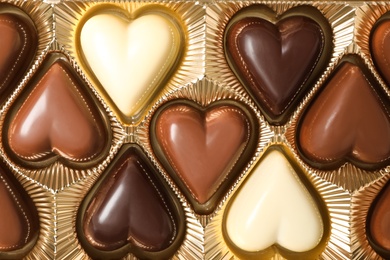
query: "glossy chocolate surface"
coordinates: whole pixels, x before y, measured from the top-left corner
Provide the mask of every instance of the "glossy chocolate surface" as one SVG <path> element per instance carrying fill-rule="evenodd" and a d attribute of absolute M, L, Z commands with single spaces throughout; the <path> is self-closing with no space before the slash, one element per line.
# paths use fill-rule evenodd
<path fill-rule="evenodd" d="M 369 241 L 372 246 L 380 255 L 386 259 L 390 258 L 390 181 L 383 189 L 375 200 L 370 209 L 367 219 L 368 221 L 366 225 L 367 229 L 367 234 Z"/>
<path fill-rule="evenodd" d="M 389 100 L 384 96 L 380 97 L 374 87 L 374 81 L 370 75 L 364 73 L 359 65 L 346 61 L 341 64 L 335 73 L 309 107 L 301 120 L 298 139 L 300 150 L 309 163 L 316 167 L 327 169 L 334 169 L 348 161 L 358 166 L 366 169 L 379 168 L 389 163 L 390 153 L 390 116 L 388 112 Z"/>
<path fill-rule="evenodd" d="M 109 104 L 123 122 L 129 124 L 140 119 L 150 103 L 167 83 L 180 64 L 186 42 L 181 22 L 175 14 L 169 9 L 160 4 L 153 7 L 140 8 L 135 13 L 107 4 L 105 8 L 98 7 L 87 16 L 87 20 L 81 24 L 80 34 L 76 36 L 79 41 L 80 60 L 85 72 L 91 75 L 94 82 L 94 86 L 98 88 Z"/>
<path fill-rule="evenodd" d="M 16 257 L 21 255 L 19 253 L 27 254 L 21 250 L 17 255 L 14 251 L 22 249 L 27 246 L 31 248 L 28 244 L 35 241 L 39 232 L 38 225 L 38 216 L 35 209 L 33 209 L 32 202 L 21 186 L 11 174 L 11 172 L 6 172 L 1 166 L 0 171 L 0 203 L 1 207 L 0 214 L 0 258 L 4 259 L 5 258 L 9 259 L 12 256 Z M 15 253 L 12 255 L 7 255 L 3 252 L 8 252 Z"/>
<path fill-rule="evenodd" d="M 234 23 L 226 33 L 226 52 L 235 72 L 268 116 L 270 121 L 277 124 L 285 122 L 286 118 L 279 118 L 284 114 L 306 83 L 324 51 L 325 39 L 324 33 L 320 25 L 315 21 L 308 17 L 297 15 L 284 18 L 275 24 L 265 19 L 257 17 L 246 17 Z"/>
<path fill-rule="evenodd" d="M 84 91 L 82 86 L 67 63 L 60 59 L 52 64 L 37 81 L 33 86 L 30 93 L 21 98 L 14 109 L 14 114 L 10 120 L 7 139 L 8 144 L 13 153 L 22 160 L 29 162 L 38 162 L 58 156 L 70 161 L 77 162 L 85 162 L 94 159 L 100 155 L 107 144 L 108 137 L 106 129 L 100 114 L 90 96 Z"/>
<path fill-rule="evenodd" d="M 167 189 L 156 176 L 156 172 L 139 152 L 140 150 L 131 148 L 120 155 L 119 159 L 112 164 L 102 179 L 93 190 L 86 201 L 87 205 L 81 219 L 82 239 L 86 240 L 93 249 L 92 254 L 98 254 L 102 252 L 112 252 L 125 248 L 122 256 L 130 251 L 142 258 L 146 256 L 142 252 L 157 252 L 162 251 L 170 247 L 179 234 L 178 214 L 176 206 L 167 193 Z"/>
<path fill-rule="evenodd" d="M 390 13 L 384 15 L 384 16 L 378 23 L 374 28 L 371 34 L 370 42 L 370 46 L 372 57 L 377 68 L 387 83 L 390 84 L 390 64 L 389 66 L 390 58 Z"/>
<path fill-rule="evenodd" d="M 13 90 L 14 85 L 22 79 L 35 54 L 38 42 L 37 37 L 37 33 L 33 23 L 27 16 L 27 15 L 20 10 L 6 4 L 0 4 L 0 93 L 2 96 L 0 100 L 4 100 L 4 93 L 8 93 Z"/>
<path fill-rule="evenodd" d="M 270 146 L 246 177 L 244 181 L 234 193 L 227 203 L 222 222 L 222 230 L 224 239 L 229 247 L 239 259 L 253 260 L 258 259 L 272 259 L 277 251 L 286 259 L 317 259 L 324 248 L 329 235 L 329 215 L 323 200 L 314 188 L 312 183 L 307 178 L 305 172 L 291 156 L 290 152 L 285 147 L 279 146 Z"/>
<path fill-rule="evenodd" d="M 243 157 L 244 151 L 248 148 L 249 140 L 253 130 L 248 114 L 239 107 L 231 104 L 217 104 L 203 109 L 192 102 L 177 102 L 170 105 L 166 105 L 156 117 L 154 129 L 155 140 L 161 152 L 159 155 L 173 177 L 177 179 L 198 205 L 206 204 L 224 182 L 229 178 L 238 162 L 250 159 Z M 243 169 L 235 169 L 235 173 Z"/>

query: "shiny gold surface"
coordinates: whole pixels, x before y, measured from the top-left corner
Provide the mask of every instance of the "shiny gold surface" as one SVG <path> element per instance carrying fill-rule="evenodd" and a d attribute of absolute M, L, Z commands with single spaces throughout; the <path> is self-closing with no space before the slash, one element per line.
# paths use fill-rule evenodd
<path fill-rule="evenodd" d="M 381 259 L 367 241 L 365 225 L 368 210 L 373 200 L 390 178 L 390 165 L 376 171 L 365 171 L 349 163 L 333 171 L 321 171 L 306 164 L 300 157 L 296 142 L 298 122 L 304 110 L 332 73 L 344 55 L 355 54 L 361 57 L 387 95 L 386 102 L 390 102 L 390 90 L 376 69 L 371 57 L 369 43 L 370 32 L 377 20 L 390 9 L 390 2 L 336 1 L 165 1 L 64 1 L 60 2 L 44 1 L 7 1 L 13 5 L 19 7 L 31 17 L 37 27 L 39 44 L 34 63 L 0 109 L 0 125 L 2 130 L 5 116 L 13 103 L 42 63 L 48 52 L 60 52 L 66 55 L 74 69 L 82 78 L 109 118 L 112 138 L 109 154 L 97 165 L 88 169 L 73 169 L 57 162 L 47 167 L 38 169 L 27 169 L 15 163 L 6 153 L 0 143 L 0 157 L 12 171 L 32 199 L 39 213 L 40 231 L 37 243 L 25 258 L 30 259 L 90 259 L 80 244 L 76 230 L 76 219 L 81 201 L 125 143 L 136 143 L 143 149 L 180 201 L 185 213 L 186 233 L 183 243 L 172 259 L 240 259 L 229 247 L 223 236 L 223 216 L 229 202 L 270 146 L 281 146 L 295 163 L 305 172 L 305 176 L 321 198 L 329 215 L 329 222 L 318 259 Z M 333 45 L 330 62 L 316 82 L 302 99 L 287 123 L 280 126 L 273 126 L 268 123 L 229 67 L 224 54 L 224 30 L 232 16 L 241 9 L 252 4 L 265 4 L 279 15 L 298 5 L 309 5 L 318 9 L 329 22 L 333 34 L 332 39 Z M 96 83 L 88 74 L 80 58 L 75 40 L 78 25 L 88 11 L 99 5 L 113 5 L 130 13 L 149 5 L 160 5 L 174 13 L 182 22 L 185 45 L 181 62 L 170 78 L 134 123 L 123 122 L 112 107 L 110 102 L 96 87 Z M 181 191 L 157 159 L 152 148 L 149 129 L 155 110 L 174 99 L 187 99 L 206 106 L 217 100 L 233 100 L 247 105 L 254 114 L 259 126 L 259 135 L 255 151 L 213 213 L 209 215 L 197 215 Z M 271 259 L 284 259 L 277 252 Z M 124 259 L 137 259 L 129 254 Z"/>

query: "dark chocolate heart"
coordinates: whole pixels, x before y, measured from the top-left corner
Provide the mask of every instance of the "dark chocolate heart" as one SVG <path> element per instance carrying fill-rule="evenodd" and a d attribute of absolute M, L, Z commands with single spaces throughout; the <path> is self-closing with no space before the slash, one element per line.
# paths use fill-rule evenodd
<path fill-rule="evenodd" d="M 243 166 L 249 161 L 252 148 L 256 129 L 251 119 L 251 115 L 243 107 L 231 102 L 225 103 L 215 103 L 206 108 L 198 106 L 193 102 L 176 101 L 167 104 L 158 111 L 151 131 L 155 139 L 153 143 L 158 157 L 170 174 L 177 182 L 192 203 L 196 212 L 202 214 L 211 212 L 215 207 L 222 193 L 229 185 L 229 180 L 233 180 L 237 173 L 243 170 Z"/>
<path fill-rule="evenodd" d="M 23 255 L 27 254 L 34 244 L 37 239 L 39 232 L 39 218 L 31 200 L 23 189 L 23 188 L 12 175 L 12 171 L 6 171 L 4 166 L 0 166 L 0 204 L 1 208 L 0 213 L 0 259 L 21 259 Z"/>
<path fill-rule="evenodd" d="M 9 123 L 6 142 L 14 155 L 25 162 L 29 163 L 40 162 L 61 157 L 69 161 L 77 163 L 88 162 L 99 157 L 107 144 L 108 135 L 105 124 L 99 111 L 88 94 L 70 66 L 64 59 L 59 58 L 51 64 L 44 63 L 45 69 L 39 72 L 28 90 L 16 102 L 12 114 L 8 117 Z"/>
<path fill-rule="evenodd" d="M 93 256 L 106 252 L 108 258 L 121 257 L 130 252 L 134 253 L 143 259 L 148 256 L 148 252 L 154 252 L 156 255 L 150 254 L 158 259 L 167 259 L 167 252 L 158 255 L 169 247 L 177 247 L 178 234 L 182 234 L 183 226 L 180 222 L 178 210 L 179 202 L 167 193 L 169 189 L 158 176 L 158 172 L 154 169 L 138 147 L 129 146 L 130 148 L 125 147 L 100 180 L 89 194 L 81 208 L 82 212 L 80 229 L 88 252 Z M 174 252 L 170 249 L 169 254 Z"/>
<path fill-rule="evenodd" d="M 375 87 L 375 81 L 364 67 L 364 63 L 352 55 L 350 59 L 343 61 L 317 97 L 313 101 L 300 121 L 298 140 L 298 147 L 309 163 L 316 167 L 324 169 L 334 169 L 349 161 L 361 168 L 368 169 L 380 168 L 388 164 L 390 160 L 390 127 L 389 100 L 379 87 Z"/>
<path fill-rule="evenodd" d="M 285 18 L 282 18 L 275 24 L 268 20 L 260 17 L 254 17 L 252 12 L 249 17 L 244 17 L 229 25 L 225 38 L 226 56 L 234 72 L 259 105 L 270 123 L 281 124 L 286 122 L 293 109 L 292 102 L 304 93 L 303 89 L 314 81 L 312 76 L 317 76 L 321 71 L 316 67 L 325 51 L 325 33 L 321 25 L 311 18 L 303 15 L 289 15 Z M 289 12 L 299 12 L 293 9 Z M 319 67 L 323 67 L 322 62 Z"/>
<path fill-rule="evenodd" d="M 390 194 L 390 182 L 388 182 L 381 191 L 375 199 L 368 212 L 366 227 L 367 231 L 367 237 L 369 242 L 376 252 L 386 259 L 390 259 Z"/>
<path fill-rule="evenodd" d="M 387 13 L 379 20 L 372 31 L 370 39 L 370 47 L 372 55 L 373 60 L 376 66 L 387 83 L 390 84 L 390 36 L 389 31 L 390 33 L 390 14 Z"/>

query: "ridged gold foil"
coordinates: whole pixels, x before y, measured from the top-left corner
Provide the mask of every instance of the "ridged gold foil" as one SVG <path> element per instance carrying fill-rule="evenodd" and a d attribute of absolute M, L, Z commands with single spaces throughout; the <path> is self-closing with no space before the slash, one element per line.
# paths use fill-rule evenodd
<path fill-rule="evenodd" d="M 177 16 L 177 22 L 182 31 L 183 36 L 182 43 L 184 49 L 179 53 L 182 57 L 172 75 L 167 81 L 165 85 L 156 87 L 161 88 L 158 93 L 154 94 L 151 103 L 159 97 L 178 86 L 191 82 L 201 77 L 204 73 L 204 39 L 205 35 L 204 28 L 204 10 L 202 5 L 192 2 L 143 2 L 139 1 L 133 2 L 116 1 L 108 2 L 99 2 L 87 1 L 83 2 L 64 2 L 55 7 L 55 11 L 57 15 L 57 24 L 58 40 L 70 53 L 82 67 L 85 72 L 89 70 L 81 53 L 81 47 L 77 40 L 78 34 L 81 29 L 77 27 L 81 20 L 89 19 L 94 12 L 91 14 L 87 12 L 101 7 L 106 8 L 118 8 L 131 17 L 137 12 L 141 12 L 140 15 L 150 8 L 158 10 L 159 7 L 171 12 Z M 139 115 L 134 115 L 129 119 L 124 120 L 120 115 L 119 111 L 116 113 L 122 123 L 126 125 L 136 125 L 141 121 L 147 112 L 146 108 L 150 108 L 151 104 L 148 104 Z M 111 109 L 116 110 L 115 102 L 109 101 L 109 96 L 97 88 L 99 91 L 111 105 Z M 100 84 L 98 79 L 94 79 L 91 73 L 87 73 L 88 79 L 93 83 L 95 87 Z"/>
<path fill-rule="evenodd" d="M 366 233 L 366 220 L 369 209 L 379 192 L 390 179 L 390 165 L 375 171 L 363 170 L 349 163 L 330 171 L 315 169 L 303 161 L 299 154 L 296 139 L 299 120 L 305 109 L 332 74 L 344 56 L 348 54 L 355 54 L 361 58 L 387 95 L 386 102 L 390 102 L 390 88 L 381 77 L 372 59 L 369 46 L 371 30 L 379 18 L 390 10 L 390 2 L 338 1 L 191 1 L 133 1 L 129 0 L 113 1 L 5 1 L 23 10 L 35 23 L 38 33 L 38 48 L 32 65 L 0 109 L 0 135 L 3 131 L 4 119 L 14 102 L 43 63 L 46 56 L 52 52 L 59 52 L 65 55 L 73 68 L 81 77 L 108 117 L 112 141 L 107 156 L 95 166 L 87 169 L 74 169 L 57 162 L 41 169 L 34 169 L 17 165 L 0 142 L 0 157 L 11 170 L 31 198 L 38 211 L 40 226 L 39 237 L 34 247 L 24 259 L 90 259 L 80 244 L 76 228 L 77 216 L 81 202 L 124 144 L 131 143 L 139 145 L 167 183 L 175 196 L 179 198 L 185 213 L 185 236 L 182 244 L 171 259 L 240 259 L 230 249 L 223 236 L 223 217 L 228 204 L 268 149 L 274 146 L 284 147 L 291 157 L 303 170 L 305 176 L 323 201 L 329 214 L 329 228 L 323 250 L 318 259 L 382 259 L 369 244 Z M 329 23 L 333 35 L 331 40 L 333 44 L 329 63 L 305 96 L 300 101 L 286 124 L 277 126 L 269 124 L 229 66 L 224 53 L 224 32 L 231 18 L 240 10 L 253 4 L 266 5 L 279 15 L 296 6 L 307 5 L 318 9 Z M 75 42 L 75 35 L 80 21 L 87 12 L 98 5 L 108 5 L 120 8 L 130 13 L 149 5 L 159 5 L 172 11 L 180 18 L 185 36 L 185 44 L 181 62 L 161 90 L 146 106 L 138 119 L 132 122 L 123 122 L 118 116 L 105 95 L 96 88 L 96 84 L 88 74 L 78 54 L 79 48 Z M 152 147 L 150 135 L 150 125 L 155 112 L 166 103 L 179 99 L 185 99 L 206 106 L 216 101 L 229 99 L 248 105 L 259 125 L 257 130 L 259 134 L 255 151 L 219 203 L 216 209 L 210 215 L 200 215 L 195 213 L 191 204 L 157 159 Z M 129 254 L 123 259 L 137 259 L 134 255 Z M 284 259 L 281 255 L 276 254 L 270 259 Z"/>
<path fill-rule="evenodd" d="M 385 172 L 383 172 L 384 176 L 380 177 L 376 180 L 353 193 L 352 199 L 351 216 L 351 236 L 352 240 L 351 242 L 352 254 L 354 259 L 382 259 L 382 257 L 378 255 L 368 242 L 366 232 L 367 224 L 366 222 L 369 209 L 371 205 L 377 196 L 384 186 L 388 181 L 390 176 L 389 174 L 390 170 Z"/>
<path fill-rule="evenodd" d="M 150 132 L 150 122 L 155 111 L 161 106 L 170 101 L 177 100 L 187 100 L 194 101 L 202 106 L 207 106 L 217 101 L 232 100 L 249 105 L 254 112 L 259 116 L 259 113 L 252 102 L 234 91 L 206 78 L 204 78 L 194 83 L 184 85 L 160 99 L 150 111 L 144 122 L 142 122 L 135 132 L 137 137 L 137 143 L 144 147 L 149 156 L 153 158 L 153 161 L 164 176 L 171 184 L 176 192 L 184 203 L 186 215 L 190 220 L 187 230 L 188 234 L 177 254 L 174 256 L 178 259 L 187 259 L 187 254 L 191 252 L 190 259 L 204 259 L 205 249 L 205 240 L 207 237 L 205 234 L 205 229 L 214 216 L 219 211 L 225 200 L 226 195 L 211 215 L 199 215 L 194 212 L 191 205 L 172 181 L 169 175 L 155 158 L 152 148 L 149 134 Z M 239 175 L 237 180 L 230 185 L 235 185 L 245 175 L 259 153 L 271 140 L 274 135 L 267 124 L 263 121 L 260 121 L 260 133 L 262 133 L 259 138 L 257 147 L 253 157 Z"/>

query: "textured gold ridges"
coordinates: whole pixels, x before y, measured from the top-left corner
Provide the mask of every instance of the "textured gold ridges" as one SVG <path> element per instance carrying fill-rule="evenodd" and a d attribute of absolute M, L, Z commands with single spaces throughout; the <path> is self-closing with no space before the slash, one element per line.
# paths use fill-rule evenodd
<path fill-rule="evenodd" d="M 275 132 L 278 128 L 282 138 L 274 139 L 285 143 L 296 154 L 297 150 L 295 142 L 297 123 L 304 109 L 318 90 L 331 74 L 344 55 L 349 54 L 356 54 L 362 57 L 369 69 L 377 76 L 377 80 L 383 83 L 368 59 L 369 55 L 368 46 L 369 33 L 372 26 L 379 17 L 388 10 L 389 6 L 384 3 L 368 7 L 364 5 L 349 5 L 345 3 L 332 2 L 332 3 L 314 2 L 308 4 L 317 8 L 328 20 L 333 31 L 333 48 L 332 55 L 329 65 L 317 82 L 303 99 L 288 123 L 281 127 L 271 127 Z M 373 172 L 363 170 L 351 164 L 345 165 L 334 171 L 319 171 L 308 166 L 296 155 L 297 161 L 310 172 L 311 180 L 316 179 L 315 185 L 320 185 L 316 189 L 325 191 L 321 195 L 326 202 L 331 215 L 331 233 L 328 244 L 320 259 L 356 259 L 355 249 L 351 245 L 351 239 L 355 240 L 354 236 L 350 234 L 351 225 L 351 193 L 365 185 L 369 185 L 382 176 L 388 174 L 386 170 Z M 207 11 L 207 39 L 206 74 L 211 78 L 230 86 L 238 92 L 244 92 L 242 87 L 230 69 L 225 59 L 223 47 L 223 39 L 224 29 L 230 18 L 239 10 L 253 4 L 263 4 L 262 2 L 252 2 L 220 3 L 210 5 Z M 220 229 L 222 221 L 222 213 L 218 213 L 206 229 L 206 259 L 230 259 L 234 256 L 224 242 Z M 264 3 L 278 14 L 280 14 L 293 7 L 303 3 L 295 2 L 272 2 Z M 224 207 L 229 200 L 230 196 L 225 202 Z M 376 14 L 374 19 L 371 12 Z M 282 257 L 276 255 L 275 259 Z M 235 185 L 236 190 L 240 185 Z M 367 13 L 372 16 L 366 17 Z"/>
<path fill-rule="evenodd" d="M 39 232 L 37 241 L 33 248 L 25 257 L 25 259 L 47 259 L 47 260 L 55 258 L 56 254 L 55 241 L 57 230 L 54 228 L 56 224 L 55 215 L 56 208 L 55 199 L 53 198 L 54 192 L 47 190 L 45 186 L 40 185 L 36 182 L 24 175 L 20 174 L 16 174 L 17 179 L 23 187 L 31 199 L 37 210 L 39 219 Z"/>
<path fill-rule="evenodd" d="M 39 45 L 35 63 L 15 91 L 2 108 L 2 121 L 8 109 L 42 61 L 45 55 L 51 51 L 60 51 L 70 56 L 70 61 L 75 69 L 84 79 L 109 116 L 114 143 L 106 160 L 94 168 L 83 171 L 76 171 L 56 163 L 45 169 L 33 170 L 21 168 L 14 164 L 2 150 L 1 155 L 13 171 L 32 199 L 38 211 L 41 228 L 37 243 L 26 259 L 87 259 L 88 257 L 78 241 L 75 225 L 78 208 L 85 195 L 119 150 L 123 143 L 136 143 L 140 145 L 182 202 L 186 217 L 186 234 L 182 245 L 173 257 L 175 259 L 230 259 L 235 257 L 226 244 L 221 231 L 223 214 L 227 204 L 269 146 L 282 144 L 290 149 L 294 159 L 307 170 L 307 177 L 318 192 L 326 205 L 329 212 L 331 226 L 326 248 L 321 255 L 320 259 L 380 259 L 368 244 L 365 232 L 365 223 L 369 206 L 389 178 L 389 167 L 381 171 L 369 172 L 348 164 L 334 171 L 318 171 L 307 166 L 298 156 L 295 142 L 296 124 L 303 110 L 331 74 L 344 54 L 353 53 L 360 55 L 388 93 L 387 88 L 376 72 L 371 60 L 368 43 L 371 28 L 377 19 L 390 9 L 388 3 L 308 2 L 291 1 L 287 2 L 220 2 L 216 3 L 200 2 L 153 2 L 153 4 L 161 4 L 180 14 L 188 31 L 187 47 L 182 64 L 162 91 L 150 105 L 150 109 L 139 125 L 128 127 L 121 123 L 80 67 L 73 42 L 74 32 L 79 20 L 87 9 L 104 2 L 79 2 L 67 1 L 52 5 L 36 2 L 11 1 L 11 3 L 24 9 L 34 20 L 38 29 Z M 333 39 L 334 47 L 329 65 L 307 95 L 303 99 L 287 124 L 280 127 L 269 126 L 230 69 L 225 59 L 223 47 L 223 37 L 224 29 L 229 20 L 238 10 L 255 3 L 267 5 L 280 14 L 293 7 L 304 4 L 314 6 L 328 19 L 334 34 Z M 206 216 L 196 215 L 191 206 L 156 159 L 150 146 L 149 125 L 154 112 L 167 101 L 181 98 L 192 100 L 205 105 L 217 100 L 232 98 L 250 105 L 256 112 L 256 118 L 260 123 L 260 138 L 255 154 L 236 182 L 231 187 L 213 214 Z M 103 3 L 122 7 L 129 11 L 139 8 L 150 2 L 135 2 L 113 1 Z M 125 259 L 136 259 L 130 253 Z M 272 259 L 283 259 L 279 254 Z"/>
<path fill-rule="evenodd" d="M 19 85 L 15 89 L 13 93 L 6 101 L 4 105 L 1 109 L 1 134 L 3 134 L 4 122 L 5 115 L 9 112 L 10 108 L 20 94 L 26 86 L 32 77 L 40 68 L 45 66 L 44 60 L 50 53 L 55 52 L 63 53 L 75 71 L 84 80 L 85 86 L 94 94 L 94 98 L 101 102 L 110 121 L 111 135 L 112 142 L 110 149 L 112 154 L 117 150 L 119 145 L 124 137 L 124 132 L 121 126 L 117 123 L 115 118 L 92 86 L 86 79 L 83 73 L 71 57 L 67 55 L 67 51 L 62 46 L 58 44 L 57 37 L 53 30 L 55 26 L 53 6 L 43 3 L 38 2 L 14 1 L 9 2 L 26 12 L 31 18 L 35 24 L 38 36 L 38 46 L 34 62 L 30 69 Z M 11 166 L 15 168 L 17 172 L 30 178 L 52 191 L 57 191 L 62 189 L 85 178 L 91 174 L 102 170 L 113 155 L 110 155 L 100 164 L 93 168 L 82 170 L 70 168 L 63 165 L 57 162 L 47 167 L 36 169 L 30 169 L 19 165 L 14 162 L 1 147 L 4 158 Z"/>
<path fill-rule="evenodd" d="M 356 10 L 356 14 L 355 39 L 355 43 L 359 46 L 360 52 L 366 61 L 368 65 L 367 65 L 375 76 L 378 81 L 382 86 L 386 93 L 390 96 L 390 90 L 383 78 L 379 75 L 378 68 L 375 66 L 370 48 L 370 37 L 373 29 L 377 21 L 384 15 L 390 11 L 390 6 L 382 1 L 377 3 L 368 3 L 364 5 L 360 6 Z"/>
<path fill-rule="evenodd" d="M 25 259 L 53 259 L 55 256 L 55 235 L 56 231 L 52 228 L 54 224 L 53 216 L 55 211 L 55 205 L 53 199 L 53 193 L 45 186 L 36 181 L 27 173 L 21 171 L 9 161 L 2 148 L 0 154 L 5 163 L 12 171 L 32 201 L 37 211 L 39 219 L 39 228 L 37 241 L 33 248 L 25 257 Z M 41 2 L 21 1 L 2 1 L 2 4 L 9 4 L 18 8 L 27 14 L 34 23 L 37 35 L 38 45 L 31 64 L 26 73 L 18 79 L 18 85 L 10 86 L 12 88 L 10 97 L 2 104 L 1 111 L 1 125 L 3 125 L 4 116 L 10 103 L 14 100 L 26 82 L 31 76 L 33 71 L 39 63 L 42 58 L 43 54 L 49 47 L 53 34 L 52 29 L 53 23 L 51 6 Z"/>
<path fill-rule="evenodd" d="M 297 174 L 302 174 L 307 178 L 326 206 L 329 215 L 324 219 L 328 218 L 329 226 L 325 228 L 330 230 L 324 230 L 324 240 L 322 246 L 325 248 L 318 259 L 351 259 L 350 238 L 350 218 L 351 196 L 349 192 L 341 188 L 334 185 L 319 177 L 312 172 L 306 170 Z M 229 247 L 224 237 L 223 224 L 227 208 L 226 207 L 244 182 L 252 173 L 255 166 L 262 160 L 263 152 L 259 161 L 255 163 L 253 167 L 249 170 L 247 174 L 236 186 L 224 203 L 221 209 L 206 228 L 205 237 L 205 244 L 206 250 L 205 259 L 223 259 L 240 258 L 235 255 Z M 286 259 L 277 252 L 271 259 Z M 297 155 L 288 151 L 291 155 L 292 159 L 298 162 L 300 161 Z M 273 144 L 273 146 L 280 146 L 280 144 Z"/>
<path fill-rule="evenodd" d="M 220 210 L 225 201 L 230 195 L 233 189 L 232 187 L 219 203 L 216 210 L 211 215 L 199 215 L 194 212 L 191 205 L 186 199 L 183 194 L 173 181 L 169 175 L 155 158 L 150 139 L 150 124 L 154 114 L 157 109 L 170 101 L 179 100 L 191 100 L 205 107 L 217 101 L 232 100 L 248 105 L 255 113 L 259 119 L 260 115 L 253 102 L 228 87 L 219 84 L 206 78 L 204 78 L 194 83 L 187 84 L 171 92 L 156 102 L 145 119 L 135 131 L 136 142 L 143 147 L 148 155 L 164 177 L 173 188 L 175 192 L 180 198 L 183 204 L 187 218 L 187 233 L 182 246 L 175 255 L 173 259 L 207 259 L 207 249 L 205 249 L 205 240 L 208 236 L 205 231 L 216 214 Z M 238 178 L 232 184 L 233 188 L 246 175 L 257 158 L 259 153 L 270 143 L 274 135 L 269 126 L 263 120 L 259 120 L 259 129 L 254 129 L 254 131 L 260 131 L 260 135 L 257 146 L 252 158 L 244 169 L 239 174 Z"/>
<path fill-rule="evenodd" d="M 243 8 L 256 4 L 261 5 L 265 5 L 275 11 L 276 15 L 280 15 L 284 12 L 294 7 L 304 5 L 311 5 L 318 9 L 328 20 L 333 30 L 333 49 L 330 67 L 334 60 L 344 52 L 346 47 L 352 43 L 353 37 L 353 29 L 355 17 L 355 8 L 344 4 L 332 3 L 333 4 L 314 2 L 310 3 L 290 2 L 286 3 L 282 2 L 276 2 L 266 3 L 258 1 L 251 1 L 249 2 L 233 2 L 225 3 L 221 2 L 208 6 L 207 10 L 207 16 L 206 20 L 207 24 L 206 33 L 207 31 L 206 56 L 206 75 L 210 78 L 218 81 L 229 86 L 239 92 L 246 93 L 237 78 L 229 67 L 225 59 L 224 48 L 224 38 L 225 28 L 229 21 L 235 13 Z M 324 77 L 322 76 L 320 80 Z"/>
<path fill-rule="evenodd" d="M 367 218 L 369 213 L 369 209 L 380 192 L 389 180 L 390 177 L 389 170 L 381 172 L 384 175 L 380 177 L 376 180 L 356 191 L 352 195 L 351 220 L 351 246 L 353 259 L 383 259 L 371 246 L 368 241 L 367 234 Z"/>
<path fill-rule="evenodd" d="M 77 63 L 81 66 L 90 82 L 94 85 L 96 89 L 100 89 L 100 84 L 96 78 L 89 70 L 88 66 L 84 60 L 80 45 L 77 41 L 81 29 L 78 25 L 82 19 L 84 21 L 96 12 L 95 11 L 102 7 L 107 8 L 117 8 L 121 10 L 131 17 L 136 13 L 141 15 L 151 9 L 166 8 L 167 11 L 173 14 L 166 14 L 177 16 L 177 22 L 184 35 L 182 40 L 183 50 L 180 51 L 181 59 L 177 60 L 177 67 L 171 76 L 163 86 L 157 86 L 160 90 L 152 99 L 152 101 L 143 108 L 144 112 L 139 115 L 133 115 L 131 121 L 124 120 L 121 114 L 105 91 L 99 90 L 100 93 L 110 105 L 112 110 L 116 111 L 117 116 L 124 125 L 136 125 L 142 120 L 153 103 L 161 97 L 180 86 L 193 82 L 204 75 L 205 37 L 205 9 L 203 4 L 192 2 L 185 2 L 175 1 L 171 2 L 143 1 L 130 2 L 118 1 L 107 2 L 79 1 L 71 1 L 58 4 L 53 8 L 56 15 L 56 34 L 59 42 L 75 59 Z"/>
<path fill-rule="evenodd" d="M 381 85 L 384 91 L 389 95 L 388 88 L 379 75 L 372 61 L 369 46 L 371 29 L 377 20 L 389 9 L 388 5 L 379 2 L 378 4 L 351 6 L 346 5 L 342 8 L 338 8 L 334 9 L 325 4 L 323 8 L 328 11 L 326 15 L 334 31 L 334 50 L 333 57 L 329 65 L 327 70 L 317 83 L 303 100 L 292 117 L 290 124 L 286 129 L 286 138 L 296 152 L 297 150 L 296 137 L 299 119 L 302 115 L 303 111 L 310 102 L 321 87 L 331 76 L 336 67 L 346 55 L 351 54 L 356 55 L 362 59 L 365 65 L 370 71 Z M 312 169 L 319 176 L 330 182 L 342 187 L 346 190 L 352 192 L 372 182 L 384 174 L 380 171 L 366 171 L 349 163 L 335 170 L 329 171 L 323 171 Z"/>
<path fill-rule="evenodd" d="M 160 5 L 171 10 L 180 16 L 185 27 L 186 43 L 183 61 L 172 78 L 164 88 L 159 96 L 164 96 L 189 82 L 194 82 L 204 74 L 204 45 L 205 41 L 204 24 L 204 6 L 191 3 L 173 2 L 169 3 L 153 2 L 154 3 L 138 2 L 127 3 L 123 2 L 101 3 L 114 6 L 126 10 L 130 13 L 140 8 L 150 5 Z M 91 172 L 89 177 L 59 192 L 56 197 L 58 210 L 58 228 L 57 256 L 61 258 L 88 258 L 78 241 L 75 225 L 78 208 L 83 198 L 105 166 L 98 170 Z M 54 6 L 56 17 L 56 40 L 61 49 L 74 58 L 74 65 L 87 82 L 91 82 L 80 67 L 80 61 L 76 53 L 78 51 L 74 43 L 75 30 L 79 21 L 89 9 L 100 4 L 95 2 L 64 2 Z M 199 220 L 194 215 L 186 201 L 182 201 L 186 214 L 186 219 L 180 220 L 186 223 L 186 234 L 182 245 L 174 257 L 178 259 L 188 258 L 201 259 L 204 251 L 203 244 L 203 228 Z M 138 126 L 122 125 L 108 105 L 104 106 L 111 117 L 113 129 L 118 135 L 117 147 L 112 149 L 110 156 L 115 156 L 115 152 L 122 144 L 135 142 L 141 145 Z M 107 101 L 104 96 L 97 94 L 99 100 L 106 105 Z M 125 259 L 136 259 L 130 253 Z M 179 193 L 175 187 L 175 194 Z M 89 86 L 94 87 L 93 83 Z"/>
<path fill-rule="evenodd" d="M 19 172 L 25 175 L 51 190 L 56 191 L 60 190 L 87 177 L 93 173 L 100 172 L 104 169 L 116 152 L 125 136 L 123 128 L 119 125 L 106 106 L 102 105 L 108 118 L 109 135 L 108 140 L 113 141 L 107 147 L 107 151 L 105 157 L 97 164 L 93 167 L 86 169 L 79 169 L 70 167 L 65 165 L 60 162 L 56 162 L 46 167 L 37 168 L 20 165 L 13 160 L 12 156 L 8 155 L 6 151 L 2 151 L 5 160 L 11 164 Z M 1 133 L 3 135 L 5 115 L 10 111 L 15 100 L 28 83 L 27 79 L 16 91 L 7 102 L 3 108 L 4 110 L 1 119 L 1 123 L 3 127 Z M 52 44 L 48 50 L 42 55 L 42 59 L 37 66 L 30 71 L 30 76 L 33 76 L 37 70 L 45 66 L 44 60 L 46 56 L 53 52 L 60 52 L 56 44 Z M 87 87 L 98 101 L 103 103 L 102 98 L 98 97 L 96 91 L 85 81 L 83 87 Z M 82 77 L 81 72 L 69 58 L 68 63 L 72 65 L 74 70 Z"/>

